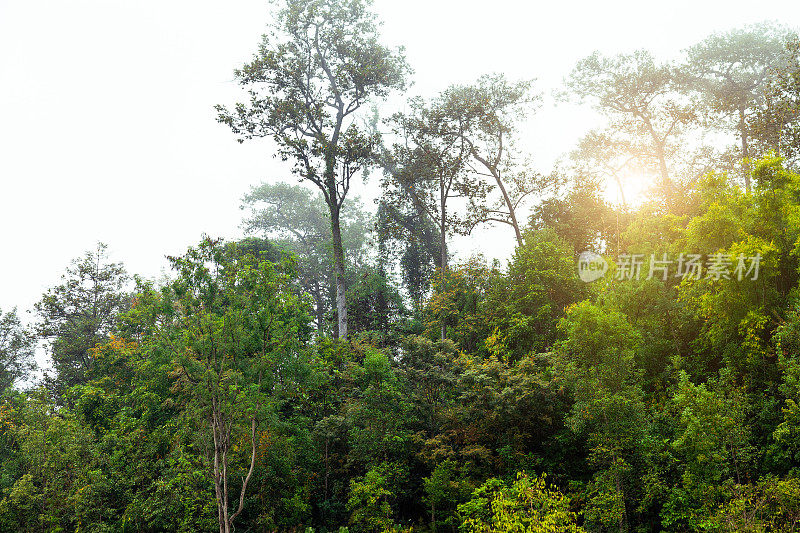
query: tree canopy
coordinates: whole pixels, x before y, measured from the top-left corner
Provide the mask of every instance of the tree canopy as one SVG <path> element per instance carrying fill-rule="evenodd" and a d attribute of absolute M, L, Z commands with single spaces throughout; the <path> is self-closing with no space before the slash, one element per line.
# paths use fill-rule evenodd
<path fill-rule="evenodd" d="M 500 73 L 450 85 L 432 97 L 409 96 L 401 110 L 384 97 L 405 86 L 408 69 L 401 50 L 381 45 L 377 22 L 366 0 L 283 0 L 255 58 L 235 73 L 251 100 L 219 111 L 219 119 L 242 140 L 266 136 L 299 185 L 276 180 L 256 184 L 242 199 L 244 238 L 207 237 L 166 259 L 169 271 L 156 280 L 128 274 L 101 243 L 66 266 L 62 279 L 42 293 L 29 324 L 15 308 L 0 311 L 0 532 L 286 531 L 325 532 L 796 532 L 800 523 L 800 188 L 798 108 L 800 101 L 800 40 L 790 31 L 768 23 L 711 35 L 668 64 L 645 50 L 610 56 L 597 52 L 579 61 L 565 82 L 565 96 L 594 106 L 606 119 L 548 172 L 539 168 L 522 120 L 542 103 L 530 80 L 511 81 Z M 480 225 L 489 239 L 505 237 L 515 248 L 503 261 L 465 252 L 459 241 Z M 355 179 L 371 170 L 383 172 L 375 210 L 357 200 Z"/>

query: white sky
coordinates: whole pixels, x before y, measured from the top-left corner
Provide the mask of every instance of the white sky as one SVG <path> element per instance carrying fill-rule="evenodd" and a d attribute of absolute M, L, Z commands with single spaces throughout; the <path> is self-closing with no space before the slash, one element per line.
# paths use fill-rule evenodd
<path fill-rule="evenodd" d="M 241 215 L 239 200 L 250 186 L 264 180 L 292 180 L 285 168 L 271 158 L 269 142 L 236 143 L 228 128 L 216 123 L 213 104 L 234 102 L 241 93 L 232 80 L 232 70 L 252 57 L 269 16 L 265 0 L 204 1 L 197 0 L 0 0 L 0 254 L 0 308 L 29 309 L 47 287 L 55 285 L 68 262 L 101 240 L 109 244 L 112 260 L 123 261 L 130 272 L 155 277 L 165 266 L 164 255 L 179 253 L 205 233 L 236 238 Z M 800 4 L 795 1 L 558 1 L 376 0 L 375 8 L 384 22 L 385 42 L 405 45 L 409 62 L 415 70 L 413 93 L 429 96 L 455 82 L 469 82 L 485 72 L 504 72 L 512 78 L 538 78 L 538 87 L 548 93 L 543 108 L 529 123 L 530 133 L 521 143 L 546 169 L 597 121 L 590 112 L 572 107 L 554 107 L 549 95 L 577 60 L 597 49 L 609 54 L 646 47 L 662 58 L 672 57 L 710 33 L 779 16 L 779 22 L 800 28 Z M 475 251 L 506 257 L 513 242 L 505 229 L 482 233 L 460 245 L 463 256 Z"/>

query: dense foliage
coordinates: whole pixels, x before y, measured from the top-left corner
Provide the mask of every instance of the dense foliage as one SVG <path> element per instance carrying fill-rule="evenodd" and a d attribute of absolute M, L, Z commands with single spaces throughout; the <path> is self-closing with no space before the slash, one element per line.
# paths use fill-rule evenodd
<path fill-rule="evenodd" d="M 288 0 L 278 22 L 284 33 L 266 37 L 255 60 L 236 74 L 245 85 L 258 84 L 250 106 L 221 114 L 240 136 L 274 136 L 282 157 L 323 192 L 279 183 L 258 185 L 244 198 L 246 239 L 230 242 L 208 238 L 169 260 L 173 272 L 159 282 L 128 276 L 121 265 L 108 262 L 103 244 L 75 261 L 35 307 L 37 319 L 29 330 L 13 309 L 0 314 L 0 531 L 350 531 L 573 532 L 796 531 L 800 526 L 800 176 L 797 172 L 800 51 L 796 35 L 769 24 L 716 35 L 690 49 L 684 65 L 660 64 L 645 50 L 608 59 L 597 53 L 577 63 L 564 95 L 589 101 L 609 117 L 608 129 L 588 134 L 565 166 L 546 176 L 528 169 L 514 135 L 517 121 L 539 101 L 528 82 L 511 83 L 502 76 L 484 76 L 473 86 L 453 86 L 431 102 L 414 99 L 407 114 L 388 117 L 394 137 L 380 138 L 377 117 L 343 130 L 343 118 L 404 81 L 403 57 L 380 45 L 368 3 L 358 0 Z M 492 221 L 515 238 L 516 249 L 505 264 L 455 256 L 448 238 Z M 356 170 L 381 167 L 385 192 L 375 217 L 345 198 Z M 646 201 L 632 208 L 624 195 L 631 165 L 654 185 Z M 690 131 L 707 128 L 737 144 L 692 146 L 703 157 L 687 160 Z M 587 251 L 609 271 L 588 283 L 578 268 Z M 53 364 L 37 376 L 33 360 L 37 337 Z M 606 201 L 606 181 L 619 192 L 619 203 Z"/>

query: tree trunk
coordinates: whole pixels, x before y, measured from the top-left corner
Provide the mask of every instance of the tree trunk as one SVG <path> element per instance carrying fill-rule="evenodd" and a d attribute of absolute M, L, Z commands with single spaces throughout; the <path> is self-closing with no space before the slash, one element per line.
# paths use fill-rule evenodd
<path fill-rule="evenodd" d="M 514 226 L 514 232 L 517 237 L 517 243 L 518 245 L 522 244 L 522 234 L 519 230 L 519 225 L 517 222 L 517 213 L 514 208 L 514 204 L 509 196 L 502 179 L 500 177 L 500 171 L 495 169 L 492 173 L 499 189 L 502 194 L 503 192 L 503 200 L 508 208 L 508 216 L 511 220 L 511 225 Z"/>
<path fill-rule="evenodd" d="M 238 507 L 234 513 L 230 515 L 229 506 L 228 463 L 228 450 L 230 446 L 230 428 L 226 426 L 221 412 L 213 408 L 211 421 L 214 446 L 214 464 L 213 468 L 215 493 L 218 512 L 219 533 L 230 533 L 233 529 L 233 522 L 243 510 L 246 491 L 254 470 L 256 458 L 256 442 L 257 424 L 255 418 L 251 418 L 251 455 L 249 468 L 246 477 L 242 479 L 242 484 L 239 497 Z M 212 402 L 216 405 L 216 401 Z"/>
<path fill-rule="evenodd" d="M 447 273 L 448 265 L 447 253 L 446 238 L 446 228 L 443 222 L 440 226 L 440 253 L 441 269 L 443 274 Z"/>
<path fill-rule="evenodd" d="M 228 533 L 227 500 L 227 486 L 226 479 L 227 475 L 225 462 L 226 458 L 224 451 L 224 430 L 220 414 L 216 407 L 216 401 L 212 400 L 213 403 L 211 423 L 214 448 L 214 466 L 213 464 L 215 494 L 218 512 L 218 521 L 220 533 Z"/>
<path fill-rule="evenodd" d="M 510 221 L 514 229 L 518 245 L 522 245 L 522 236 L 516 216 L 515 209 L 503 183 L 498 170 L 497 173 L 493 172 L 499 189 L 500 189 L 509 212 Z"/>
<path fill-rule="evenodd" d="M 336 302 L 338 326 L 337 331 L 337 338 L 346 339 L 348 330 L 344 259 L 344 253 L 341 236 L 340 215 L 340 202 L 336 178 L 336 150 L 344 117 L 343 104 L 339 98 L 339 107 L 336 118 L 336 123 L 325 156 L 325 167 L 324 184 L 326 191 L 325 198 L 329 208 L 331 220 L 332 240 L 334 259 L 334 274 L 336 286 Z"/>
<path fill-rule="evenodd" d="M 336 304 L 338 324 L 337 334 L 337 338 L 342 339 L 346 339 L 348 327 L 345 279 L 344 256 L 344 252 L 342 243 L 339 210 L 338 206 L 332 205 L 330 210 L 331 214 L 331 221 L 332 237 L 334 260 L 334 270 L 336 286 Z"/>
<path fill-rule="evenodd" d="M 666 152 L 667 136 L 660 137 L 656 132 L 649 118 L 640 114 L 636 114 L 644 122 L 645 126 L 651 137 L 652 144 L 659 167 L 659 171 L 664 189 L 669 193 L 668 201 L 671 203 L 674 198 L 672 198 L 673 189 L 671 180 L 670 180 L 668 167 L 666 159 Z"/>
<path fill-rule="evenodd" d="M 510 222 L 514 229 L 518 244 L 522 244 L 522 236 L 517 219 L 514 205 L 505 187 L 498 167 L 503 153 L 502 134 L 499 139 L 500 147 L 496 157 L 493 163 L 481 156 L 473 146 L 471 150 L 472 155 L 489 171 L 494 178 L 503 197 L 504 201 L 509 213 Z"/>

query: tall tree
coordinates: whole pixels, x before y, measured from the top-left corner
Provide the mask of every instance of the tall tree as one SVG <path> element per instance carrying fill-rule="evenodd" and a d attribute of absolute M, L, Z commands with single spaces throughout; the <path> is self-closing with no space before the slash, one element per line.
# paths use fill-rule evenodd
<path fill-rule="evenodd" d="M 326 331 L 326 317 L 336 296 L 335 266 L 331 253 L 332 245 L 327 206 L 320 195 L 304 187 L 280 182 L 275 184 L 263 183 L 254 187 L 243 199 L 242 209 L 249 209 L 249 216 L 244 219 L 243 226 L 248 233 L 256 233 L 269 238 L 286 250 L 294 254 L 298 262 L 299 280 L 304 290 L 313 297 L 315 305 L 315 320 L 319 334 Z M 356 199 L 341 216 L 342 244 L 347 253 L 347 266 L 351 273 L 363 266 L 367 253 L 366 247 L 370 226 L 367 214 Z"/>
<path fill-rule="evenodd" d="M 577 146 L 570 156 L 579 175 L 613 180 L 619 193 L 619 202 L 624 209 L 627 205 L 623 180 L 637 157 L 631 154 L 627 143 L 612 131 L 590 131 L 579 141 Z"/>
<path fill-rule="evenodd" d="M 778 67 L 772 70 L 763 92 L 763 105 L 749 119 L 749 131 L 753 141 L 763 145 L 766 149 L 774 151 L 776 155 L 786 158 L 796 164 L 800 149 L 800 37 L 795 35 L 788 39 L 784 56 Z"/>
<path fill-rule="evenodd" d="M 439 266 L 446 271 L 448 262 L 447 237 L 453 233 L 468 233 L 472 225 L 469 216 L 460 214 L 452 207 L 452 201 L 457 199 L 474 204 L 480 204 L 490 189 L 479 180 L 467 173 L 465 163 L 469 153 L 469 147 L 463 137 L 451 134 L 452 126 L 442 113 L 441 99 L 429 104 L 417 97 L 409 101 L 409 112 L 393 115 L 392 122 L 399 142 L 395 143 L 390 154 L 384 154 L 383 163 L 386 173 L 384 200 L 391 206 L 397 207 L 409 202 L 436 224 L 439 232 Z"/>
<path fill-rule="evenodd" d="M 447 239 L 453 233 L 467 234 L 474 224 L 468 215 L 459 214 L 452 205 L 454 199 L 474 205 L 481 205 L 489 189 L 481 180 L 466 172 L 465 161 L 469 154 L 468 145 L 462 136 L 451 134 L 451 123 L 441 114 L 440 100 L 429 105 L 421 99 L 416 98 L 409 101 L 410 112 L 396 114 L 393 118 L 395 132 L 400 140 L 383 159 L 386 172 L 384 201 L 396 209 L 409 201 L 438 227 L 439 235 L 439 263 L 442 275 L 446 275 L 448 260 Z M 442 340 L 446 335 L 446 326 L 442 322 L 441 331 Z"/>
<path fill-rule="evenodd" d="M 415 206 L 413 202 L 400 205 L 388 198 L 383 198 L 379 204 L 376 225 L 380 258 L 384 263 L 399 262 L 403 283 L 416 309 L 422 305 L 424 296 L 429 288 L 431 277 L 435 267 L 441 267 L 441 257 L 438 239 L 438 229 L 430 219 L 422 206 Z"/>
<path fill-rule="evenodd" d="M 205 239 L 198 248 L 191 248 L 183 257 L 169 258 L 178 273 L 178 279 L 166 289 L 167 296 L 174 303 L 175 315 L 166 321 L 163 337 L 168 347 L 173 350 L 176 382 L 174 391 L 184 398 L 186 415 L 210 435 L 210 455 L 220 533 L 231 533 L 235 519 L 243 512 L 248 487 L 255 469 L 260 436 L 269 420 L 275 418 L 286 390 L 290 389 L 302 342 L 308 335 L 306 304 L 291 291 L 290 276 L 284 265 L 255 260 L 251 257 L 231 258 L 226 248 L 217 241 Z M 237 488 L 233 480 L 235 472 L 242 474 Z"/>
<path fill-rule="evenodd" d="M 47 290 L 35 307 L 38 317 L 37 330 L 40 335 L 50 341 L 50 352 L 57 375 L 53 387 L 59 396 L 70 387 L 86 382 L 92 361 L 89 351 L 98 343 L 105 341 L 114 328 L 117 316 L 129 305 L 129 299 L 125 291 L 128 278 L 122 264 L 107 262 L 106 244 L 98 243 L 96 249 L 86 253 L 83 257 L 75 259 L 62 277 L 62 284 Z"/>
<path fill-rule="evenodd" d="M 36 366 L 33 360 L 35 345 L 35 337 L 22 326 L 15 308 L 10 311 L 4 313 L 0 309 L 0 393 L 11 386 L 18 380 L 27 376 Z"/>
<path fill-rule="evenodd" d="M 401 295 L 389 278 L 383 268 L 367 267 L 361 270 L 359 277 L 349 289 L 348 296 L 349 316 L 351 321 L 350 328 L 355 333 L 370 332 L 377 334 L 387 340 L 392 334 L 396 323 L 403 317 L 405 308 Z"/>
<path fill-rule="evenodd" d="M 624 144 L 626 151 L 644 167 L 653 169 L 658 177 L 659 185 L 668 196 L 674 187 L 674 174 L 670 164 L 676 150 L 676 139 L 682 127 L 692 121 L 694 114 L 685 99 L 675 91 L 676 83 L 675 69 L 670 65 L 657 62 L 647 50 L 639 50 L 633 53 L 606 57 L 597 52 L 579 61 L 567 79 L 566 84 L 569 95 L 582 102 L 589 101 L 599 111 L 610 119 L 609 127 Z"/>
<path fill-rule="evenodd" d="M 379 33 L 375 15 L 369 11 L 370 0 L 284 0 L 270 31 L 264 36 L 258 53 L 252 61 L 234 72 L 241 85 L 249 88 L 250 100 L 249 104 L 239 104 L 231 111 L 218 105 L 219 121 L 230 126 L 240 141 L 255 137 L 272 137 L 277 144 L 280 158 L 293 161 L 293 173 L 318 187 L 323 195 L 330 215 L 337 293 L 338 336 L 344 338 L 347 334 L 347 316 L 344 251 L 341 230 L 341 213 L 354 176 L 371 162 L 377 140 L 374 130 L 358 125 L 359 111 L 372 99 L 385 97 L 391 90 L 403 88 L 408 69 L 401 50 L 393 50 L 379 43 Z"/>
<path fill-rule="evenodd" d="M 515 152 L 514 135 L 519 122 L 525 118 L 541 96 L 531 92 L 532 82 L 527 80 L 510 82 L 503 74 L 483 75 L 472 85 L 453 85 L 444 92 L 439 105 L 445 133 L 461 138 L 466 141 L 470 157 L 466 159 L 466 164 L 472 172 L 485 177 L 494 183 L 501 195 L 499 206 L 483 207 L 482 220 L 507 224 L 513 227 L 518 244 L 522 242 L 522 234 L 517 216 L 517 210 L 522 200 L 534 190 L 536 174 L 521 166 L 519 154 Z"/>
<path fill-rule="evenodd" d="M 763 89 L 773 71 L 779 68 L 784 56 L 785 48 L 789 33 L 785 28 L 769 23 L 761 23 L 722 33 L 715 33 L 687 50 L 688 59 L 686 68 L 694 88 L 700 92 L 703 103 L 708 110 L 726 118 L 734 118 L 734 128 L 740 140 L 741 156 L 744 160 L 742 168 L 746 189 L 750 191 L 750 119 L 765 103 Z"/>
<path fill-rule="evenodd" d="M 555 346 L 552 355 L 556 369 L 555 375 L 572 386 L 575 399 L 571 414 L 566 421 L 576 433 L 585 435 L 590 448 L 589 463 L 597 469 L 590 487 L 591 498 L 587 503 L 585 512 L 587 521 L 598 529 L 624 531 L 628 530 L 632 503 L 629 473 L 642 445 L 646 440 L 646 411 L 639 382 L 639 372 L 635 365 L 635 352 L 641 341 L 640 335 L 623 314 L 611 308 L 604 308 L 585 301 L 569 308 L 559 325 L 565 338 Z"/>

